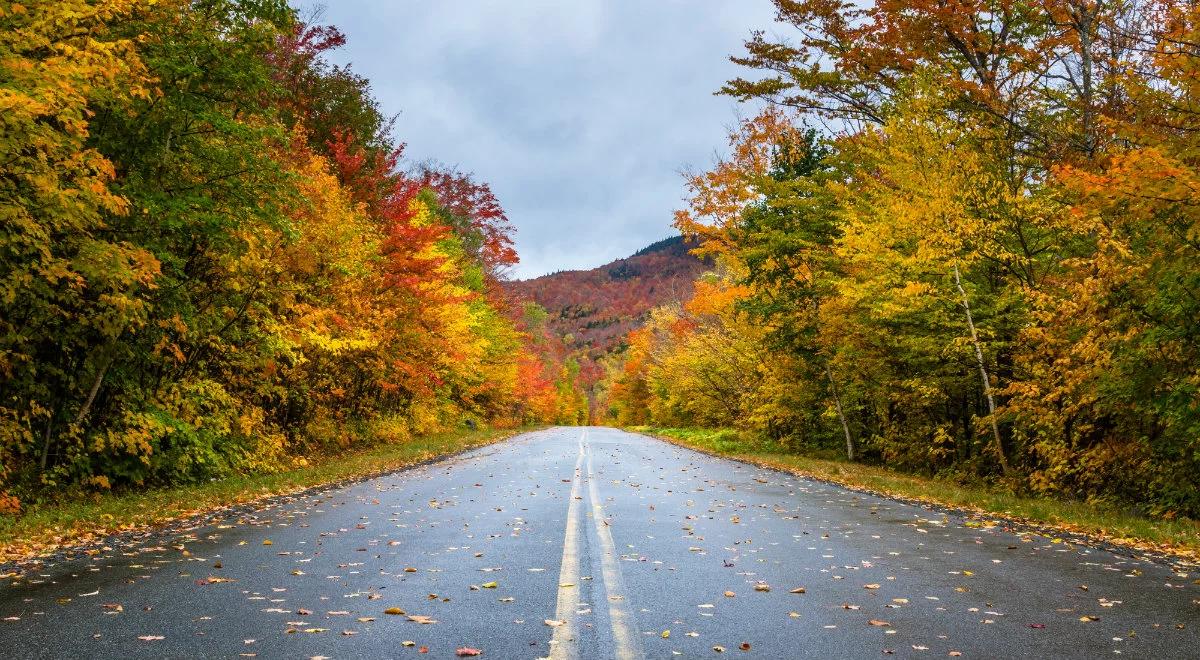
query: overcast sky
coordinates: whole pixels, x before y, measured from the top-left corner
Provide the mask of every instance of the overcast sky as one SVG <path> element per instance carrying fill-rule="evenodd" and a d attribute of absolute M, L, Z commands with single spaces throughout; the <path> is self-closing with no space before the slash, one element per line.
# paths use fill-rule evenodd
<path fill-rule="evenodd" d="M 711 93 L 739 70 L 727 57 L 739 51 L 752 29 L 770 29 L 774 8 L 769 0 L 461 0 L 439 2 L 400 0 L 327 0 L 322 21 L 341 27 L 350 43 L 334 57 L 369 78 L 386 113 L 399 113 L 396 135 L 408 144 L 406 155 L 413 161 L 432 159 L 470 171 L 490 184 L 515 226 L 521 262 L 513 275 L 522 279 L 564 269 L 590 268 L 627 255 L 655 240 L 673 235 L 672 212 L 683 204 L 682 168 L 705 169 L 724 146 L 727 127 L 752 109 Z M 297 2 L 304 9 L 315 3 Z"/>

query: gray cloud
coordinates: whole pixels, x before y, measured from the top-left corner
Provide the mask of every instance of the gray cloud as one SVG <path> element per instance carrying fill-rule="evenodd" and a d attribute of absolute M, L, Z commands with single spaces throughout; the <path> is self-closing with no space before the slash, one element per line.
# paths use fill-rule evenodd
<path fill-rule="evenodd" d="M 387 113 L 400 113 L 397 130 L 411 160 L 435 159 L 471 171 L 490 184 L 517 228 L 516 241 L 522 260 L 514 275 L 530 277 L 561 269 L 588 268 L 618 258 L 671 233 L 672 211 L 680 206 L 683 192 L 679 169 L 708 166 L 738 111 L 736 102 L 711 93 L 739 71 L 727 58 L 738 51 L 751 29 L 769 29 L 774 11 L 769 0 L 457 0 L 450 2 L 333 0 L 326 5 L 323 20 L 343 28 L 350 42 L 335 58 L 366 75 Z"/>

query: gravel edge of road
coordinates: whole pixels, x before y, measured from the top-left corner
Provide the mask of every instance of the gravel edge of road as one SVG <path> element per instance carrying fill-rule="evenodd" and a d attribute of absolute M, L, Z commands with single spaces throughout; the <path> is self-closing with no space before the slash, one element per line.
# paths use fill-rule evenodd
<path fill-rule="evenodd" d="M 105 546 L 126 544 L 150 537 L 175 534 L 217 523 L 223 520 L 259 510 L 277 500 L 282 503 L 305 497 L 321 491 L 338 489 L 382 477 L 414 469 L 507 441 L 518 436 L 538 431 L 540 427 L 515 429 L 508 433 L 501 433 L 486 442 L 429 457 L 412 463 L 326 482 L 304 486 L 294 490 L 265 494 L 247 501 L 221 506 L 208 512 L 158 520 L 131 528 L 113 531 L 88 542 L 60 547 L 44 554 L 33 554 L 0 562 L 0 580 L 18 577 L 47 563 L 57 563 Z"/>
<path fill-rule="evenodd" d="M 1066 542 L 1135 559 L 1143 560 L 1170 567 L 1178 572 L 1192 570 L 1200 566 L 1200 557 L 1186 550 L 1164 547 L 1149 549 L 1098 534 L 1057 526 L 1050 522 L 1028 519 L 990 510 L 958 506 L 935 500 L 903 496 L 816 476 L 794 467 L 754 459 L 748 456 L 724 454 L 699 446 L 693 445 L 674 437 L 625 429 L 628 433 L 658 440 L 705 455 L 787 474 L 851 491 L 921 507 L 930 511 L 966 519 L 987 518 L 1007 522 L 1006 532 L 1030 533 L 1062 539 Z"/>

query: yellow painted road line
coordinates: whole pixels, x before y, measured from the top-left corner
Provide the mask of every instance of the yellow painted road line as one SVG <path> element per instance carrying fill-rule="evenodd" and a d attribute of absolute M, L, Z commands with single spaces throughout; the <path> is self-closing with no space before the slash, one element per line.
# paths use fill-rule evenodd
<path fill-rule="evenodd" d="M 592 452 L 589 445 L 586 450 L 587 456 L 587 474 L 589 498 L 592 513 L 591 523 L 599 541 L 601 554 L 601 572 L 607 598 L 609 618 L 615 646 L 613 657 L 619 660 L 636 660 L 644 657 L 634 619 L 625 591 L 618 556 L 608 523 L 605 517 L 592 467 Z"/>
<path fill-rule="evenodd" d="M 550 655 L 551 660 L 570 660 L 578 657 L 578 628 L 575 611 L 579 599 L 580 563 L 578 552 L 580 529 L 580 506 L 582 486 L 582 468 L 585 455 L 584 445 L 587 432 L 585 428 L 579 438 L 577 459 L 575 467 L 566 520 L 562 559 L 559 577 L 555 619 L 566 623 L 555 627 L 552 633 Z"/>

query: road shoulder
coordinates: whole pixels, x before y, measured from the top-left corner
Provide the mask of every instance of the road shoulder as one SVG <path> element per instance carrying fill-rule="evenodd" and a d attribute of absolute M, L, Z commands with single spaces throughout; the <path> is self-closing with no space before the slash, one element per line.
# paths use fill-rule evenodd
<path fill-rule="evenodd" d="M 89 501 L 71 501 L 34 507 L 16 516 L 0 515 L 0 578 L 15 577 L 49 559 L 61 559 L 74 555 L 94 553 L 124 536 L 136 536 L 201 526 L 262 505 L 273 498 L 300 496 L 310 491 L 342 486 L 444 459 L 536 430 L 530 427 L 515 429 L 487 429 L 436 434 L 399 444 L 377 446 L 366 450 L 324 458 L 302 468 L 281 473 L 238 476 L 192 486 L 100 495 Z"/>
<path fill-rule="evenodd" d="M 796 455 L 726 450 L 693 438 L 682 429 L 652 429 L 637 427 L 625 430 L 712 456 L 776 470 L 855 491 L 937 509 L 945 513 L 963 517 L 968 526 L 1001 526 L 1040 534 L 1057 539 L 1061 542 L 1088 546 L 1159 563 L 1188 567 L 1200 566 L 1200 521 L 1158 521 L 1121 512 L 1112 512 L 1084 503 L 1067 503 L 1026 498 L 950 484 L 943 481 L 889 471 L 881 468 L 814 459 Z"/>

